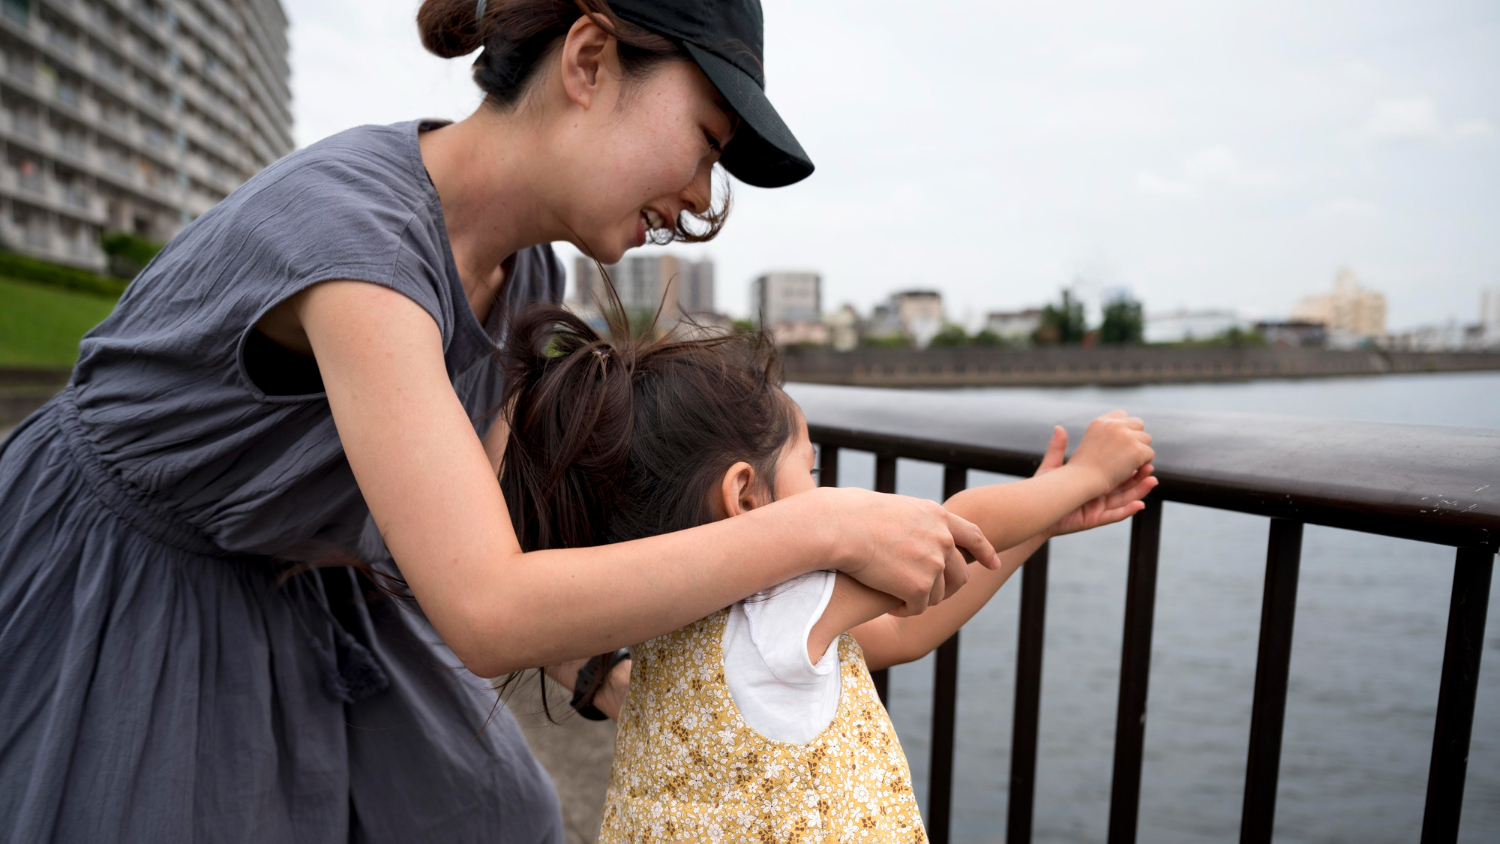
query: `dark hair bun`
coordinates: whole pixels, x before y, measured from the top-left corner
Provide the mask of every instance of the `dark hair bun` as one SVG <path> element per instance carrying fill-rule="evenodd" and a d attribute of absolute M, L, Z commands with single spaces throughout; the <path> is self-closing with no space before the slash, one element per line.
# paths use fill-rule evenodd
<path fill-rule="evenodd" d="M 417 23 L 423 45 L 428 51 L 444 58 L 452 58 L 469 54 L 483 46 L 483 38 L 477 17 L 478 7 L 476 0 L 425 0 L 417 14 Z M 487 0 L 486 19 L 498 11 L 504 0 Z"/>

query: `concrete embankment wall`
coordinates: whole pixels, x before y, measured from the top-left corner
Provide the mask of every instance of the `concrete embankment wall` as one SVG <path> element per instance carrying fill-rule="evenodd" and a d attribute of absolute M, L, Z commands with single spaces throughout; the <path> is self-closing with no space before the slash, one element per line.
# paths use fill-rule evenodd
<path fill-rule="evenodd" d="M 920 350 L 864 349 L 841 353 L 821 348 L 792 348 L 783 353 L 788 380 L 799 382 L 891 387 L 971 386 L 1032 386 L 1217 381 L 1463 371 L 1500 370 L 1500 352 L 1419 353 L 1374 350 L 1340 351 L 1270 347 L 1095 347 L 1043 347 L 1028 349 L 970 348 Z"/>

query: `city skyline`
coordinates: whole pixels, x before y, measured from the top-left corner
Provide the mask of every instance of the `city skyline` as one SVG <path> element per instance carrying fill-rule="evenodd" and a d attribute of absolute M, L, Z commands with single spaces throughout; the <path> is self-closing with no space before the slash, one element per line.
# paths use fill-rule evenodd
<path fill-rule="evenodd" d="M 1049 299 L 1079 276 L 1100 288 L 1128 286 L 1153 309 L 1225 307 L 1266 316 L 1281 315 L 1347 265 L 1389 297 L 1391 328 L 1474 318 L 1481 289 L 1500 282 L 1500 208 L 1500 23 L 1483 3 L 1232 2 L 1188 7 L 1151 0 L 1126 7 L 1094 1 L 1064 4 L 945 2 L 941 14 L 915 15 L 904 4 L 765 1 L 768 91 L 819 167 L 807 183 L 779 192 L 736 186 L 737 207 L 722 237 L 701 248 L 672 247 L 683 257 L 713 256 L 719 270 L 720 301 L 738 307 L 756 276 L 780 268 L 809 268 L 823 275 L 828 306 L 851 302 L 866 311 L 894 289 L 942 287 L 955 311 L 1016 310 Z M 305 144 L 352 125 L 434 116 L 462 118 L 479 102 L 464 60 L 444 61 L 421 52 L 412 19 L 415 3 L 390 3 L 385 13 L 345 0 L 290 0 L 298 142 Z"/>

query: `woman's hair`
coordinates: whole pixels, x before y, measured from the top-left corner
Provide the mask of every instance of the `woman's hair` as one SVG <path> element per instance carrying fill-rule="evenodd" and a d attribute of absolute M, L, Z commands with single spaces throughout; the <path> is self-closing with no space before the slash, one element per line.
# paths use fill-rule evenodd
<path fill-rule="evenodd" d="M 588 14 L 616 40 L 622 72 L 627 79 L 644 79 L 664 61 L 690 61 L 674 43 L 664 36 L 619 19 L 604 0 L 487 0 L 481 20 L 477 0 L 424 0 L 416 16 L 423 47 L 442 58 L 464 56 L 484 48 L 474 63 L 474 79 L 484 93 L 486 106 L 501 112 L 513 110 L 522 100 L 542 67 L 580 17 Z M 704 242 L 716 236 L 726 221 L 731 203 L 728 178 L 718 180 L 723 187 L 721 207 L 699 213 L 683 212 L 668 231 L 652 231 L 647 234 L 658 246 L 673 242 Z M 695 220 L 701 225 L 690 228 L 687 219 Z"/>
<path fill-rule="evenodd" d="M 612 326 L 611 336 L 627 339 L 607 340 L 573 312 L 543 304 L 526 309 L 512 323 L 505 354 L 506 376 L 505 417 L 511 428 L 500 480 L 522 550 L 593 546 L 652 536 L 705 524 L 713 519 L 710 501 L 725 472 L 738 461 L 750 463 L 763 492 L 769 493 L 779 455 L 792 436 L 797 418 L 794 404 L 781 388 L 782 373 L 774 345 L 763 333 L 723 334 L 693 338 L 631 338 L 626 325 Z"/>

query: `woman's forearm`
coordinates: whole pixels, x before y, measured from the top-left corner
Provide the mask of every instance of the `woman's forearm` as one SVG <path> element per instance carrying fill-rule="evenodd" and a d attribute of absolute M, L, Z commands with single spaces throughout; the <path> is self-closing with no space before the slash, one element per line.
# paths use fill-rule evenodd
<path fill-rule="evenodd" d="M 833 540 L 819 524 L 778 503 L 743 515 L 686 531 L 606 546 L 514 554 L 489 566 L 492 575 L 470 585 L 457 608 L 458 623 L 450 623 L 444 637 L 470 670 L 489 677 L 524 668 L 554 664 L 635 644 L 689 624 L 758 591 L 830 564 Z"/>

